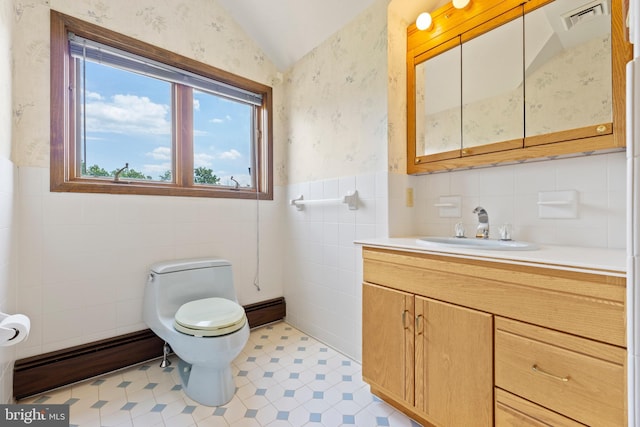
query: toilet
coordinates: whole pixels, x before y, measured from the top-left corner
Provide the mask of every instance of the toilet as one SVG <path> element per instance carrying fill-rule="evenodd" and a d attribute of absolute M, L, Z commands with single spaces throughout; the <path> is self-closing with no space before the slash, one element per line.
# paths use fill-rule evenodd
<path fill-rule="evenodd" d="M 235 393 L 235 384 L 232 376 L 231 363 L 241 352 L 249 339 L 249 326 L 243 307 L 238 304 L 233 280 L 231 263 L 223 259 L 203 258 L 178 260 L 158 263 L 151 266 L 144 294 L 143 311 L 143 320 L 154 333 L 168 343 L 180 360 L 178 366 L 184 392 L 194 401 L 207 406 L 219 406 L 228 403 Z"/>

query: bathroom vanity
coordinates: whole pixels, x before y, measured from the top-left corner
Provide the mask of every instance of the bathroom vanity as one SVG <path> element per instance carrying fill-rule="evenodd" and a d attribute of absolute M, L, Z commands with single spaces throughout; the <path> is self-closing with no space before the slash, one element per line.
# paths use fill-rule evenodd
<path fill-rule="evenodd" d="M 378 239 L 360 242 L 363 246 L 363 376 L 374 394 L 425 425 L 446 426 L 576 426 L 581 425 L 626 426 L 625 258 L 623 250 L 543 247 L 536 251 L 514 252 L 453 249 L 424 250 L 411 239 Z"/>

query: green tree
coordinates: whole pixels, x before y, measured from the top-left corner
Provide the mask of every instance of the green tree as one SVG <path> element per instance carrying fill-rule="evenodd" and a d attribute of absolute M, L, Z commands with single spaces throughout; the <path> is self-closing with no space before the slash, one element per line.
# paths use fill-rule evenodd
<path fill-rule="evenodd" d="M 211 184 L 215 185 L 219 183 L 221 179 L 214 174 L 213 173 L 212 169 L 207 168 L 203 167 L 199 167 L 194 170 L 194 182 L 198 184 Z"/>
<path fill-rule="evenodd" d="M 153 178 L 152 177 L 148 175 L 144 175 L 143 173 L 139 172 L 132 168 L 130 168 L 125 170 L 119 175 L 121 179 L 122 178 L 144 179 L 150 180 Z M 111 176 L 115 176 L 116 173 L 118 169 L 111 171 Z"/>
<path fill-rule="evenodd" d="M 162 181 L 171 181 L 172 179 L 172 172 L 169 170 L 168 170 L 163 173 L 164 174 L 159 175 L 159 179 Z"/>
<path fill-rule="evenodd" d="M 91 166 L 85 171 L 86 175 L 98 177 L 101 176 L 105 177 L 108 176 L 113 175 L 113 173 L 111 174 L 108 172 L 103 168 L 95 164 Z"/>

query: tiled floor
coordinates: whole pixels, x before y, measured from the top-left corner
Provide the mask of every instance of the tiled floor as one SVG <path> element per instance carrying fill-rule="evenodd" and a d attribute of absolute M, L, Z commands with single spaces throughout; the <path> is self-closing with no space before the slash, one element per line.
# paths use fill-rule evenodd
<path fill-rule="evenodd" d="M 201 406 L 182 393 L 175 357 L 171 366 L 163 369 L 159 367 L 159 360 L 143 364 L 24 400 L 18 403 L 70 404 L 71 426 L 158 426 L 179 427 L 183 426 L 248 427 L 350 426 L 365 427 L 383 426 L 398 427 L 418 427 L 416 423 L 370 394 L 368 385 L 362 382 L 360 365 L 341 354 L 282 322 L 253 330 L 243 353 L 234 360 L 233 367 L 237 389 L 235 397 L 226 405 L 218 407 Z"/>

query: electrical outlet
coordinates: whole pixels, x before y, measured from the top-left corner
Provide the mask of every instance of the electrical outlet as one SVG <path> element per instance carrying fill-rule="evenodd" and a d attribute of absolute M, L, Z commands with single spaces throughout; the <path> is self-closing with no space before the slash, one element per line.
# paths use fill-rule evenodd
<path fill-rule="evenodd" d="M 414 197 L 413 188 L 406 188 L 406 207 L 413 207 L 414 205 Z"/>

